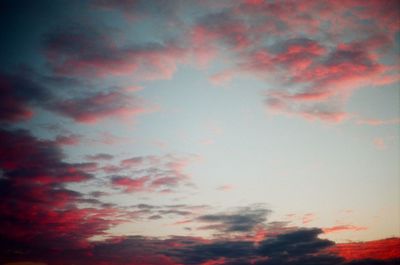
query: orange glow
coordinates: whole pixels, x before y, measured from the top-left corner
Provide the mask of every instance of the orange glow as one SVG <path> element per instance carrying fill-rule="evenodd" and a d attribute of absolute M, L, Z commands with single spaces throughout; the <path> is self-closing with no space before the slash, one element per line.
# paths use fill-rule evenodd
<path fill-rule="evenodd" d="M 337 244 L 328 251 L 334 252 L 348 260 L 363 259 L 369 258 L 374 259 L 389 259 L 396 258 L 400 257 L 400 238 L 390 238 L 386 239 L 366 242 L 361 242 L 347 243 Z"/>

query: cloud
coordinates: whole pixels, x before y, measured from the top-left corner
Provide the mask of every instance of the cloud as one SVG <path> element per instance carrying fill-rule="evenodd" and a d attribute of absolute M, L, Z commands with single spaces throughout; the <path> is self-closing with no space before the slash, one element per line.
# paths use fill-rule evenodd
<path fill-rule="evenodd" d="M 314 228 L 310 229 L 299 229 L 267 238 L 257 244 L 250 241 L 225 241 L 221 240 L 217 241 L 191 245 L 176 250 L 175 255 L 183 258 L 183 264 L 208 264 L 207 262 L 226 265 L 241 264 L 273 265 L 277 264 L 284 265 L 300 265 L 304 264 L 327 265 L 373 264 L 395 264 L 398 260 L 399 254 L 393 255 L 386 260 L 378 259 L 365 259 L 364 257 L 348 262 L 341 256 L 335 254 L 332 250 L 335 246 L 334 242 L 324 239 L 317 238 L 322 233 L 321 229 Z"/>
<path fill-rule="evenodd" d="M 387 239 L 378 240 L 363 242 L 341 243 L 337 244 L 330 249 L 333 253 L 336 253 L 348 260 L 372 259 L 385 260 L 394 259 L 400 257 L 400 238 L 389 238 Z"/>
<path fill-rule="evenodd" d="M 242 49 L 248 47 L 251 43 L 246 33 L 248 29 L 244 21 L 236 18 L 229 12 L 223 11 L 218 13 L 208 14 L 198 20 L 194 30 L 196 38 L 195 39 L 195 46 L 203 45 L 207 42 L 214 42 L 218 41 L 226 44 L 233 49 Z"/>
<path fill-rule="evenodd" d="M 279 235 L 274 239 L 267 239 L 261 242 L 258 251 L 261 254 L 272 257 L 283 257 L 288 256 L 292 258 L 294 257 L 308 255 L 316 253 L 320 250 L 333 245 L 333 242 L 325 239 L 319 239 L 317 236 L 323 231 L 320 229 L 299 229 L 299 230 L 285 234 Z"/>
<path fill-rule="evenodd" d="M 304 215 L 302 219 L 302 223 L 305 224 L 307 224 L 313 221 L 314 221 L 315 218 L 315 214 L 312 213 L 308 213 Z"/>
<path fill-rule="evenodd" d="M 25 121 L 33 117 L 35 107 L 52 111 L 55 113 L 71 118 L 77 122 L 86 123 L 93 123 L 111 117 L 130 117 L 135 115 L 153 110 L 155 106 L 150 106 L 134 95 L 118 88 L 114 88 L 110 91 L 89 93 L 88 95 L 77 97 L 66 98 L 60 94 L 61 87 L 71 81 L 62 77 L 55 80 L 49 81 L 48 78 L 28 69 L 24 68 L 13 74 L 0 73 L 0 84 L 1 102 L 0 121 L 9 122 L 16 122 Z M 68 144 L 77 143 L 78 137 L 73 138 L 71 134 L 68 140 L 65 136 L 59 136 L 60 144 Z M 81 86 L 84 84 L 77 81 L 77 85 Z"/>
<path fill-rule="evenodd" d="M 0 199 L 2 203 L 0 210 L 0 225 L 4 228 L 0 234 L 3 251 L 7 250 L 5 254 L 0 256 L 9 257 L 8 247 L 3 246 L 4 242 L 17 242 L 19 246 L 31 245 L 35 247 L 29 251 L 34 251 L 35 248 L 56 249 L 74 248 L 86 246 L 91 236 L 104 234 L 107 229 L 122 221 L 117 217 L 117 210 L 109 207 L 99 208 L 89 208 L 79 207 L 79 202 L 84 201 L 83 194 L 67 188 L 66 184 L 77 183 L 84 183 L 91 180 L 95 177 L 86 171 L 93 166 L 89 163 L 74 164 L 63 161 L 64 157 L 57 142 L 37 139 L 24 130 L 0 130 L 1 141 L 0 146 L 0 167 L 1 171 L 0 186 Z M 114 219 L 108 219 L 111 215 Z"/>
<path fill-rule="evenodd" d="M 111 117 L 131 117 L 141 113 L 145 112 L 147 107 L 137 98 L 118 91 L 113 91 L 109 92 L 100 92 L 90 96 L 79 98 L 75 98 L 57 101 L 49 106 L 50 109 L 64 116 L 72 118 L 77 122 L 86 123 L 93 123 Z"/>
<path fill-rule="evenodd" d="M 150 0 L 92 0 L 92 5 L 98 8 L 101 8 L 107 10 L 117 10 L 122 13 L 123 13 L 126 18 L 133 21 L 136 20 L 144 19 L 150 16 L 154 17 L 155 16 L 171 22 L 176 19 L 179 12 L 183 6 L 184 3 L 174 0 L 148 1 Z"/>
<path fill-rule="evenodd" d="M 85 158 L 89 160 L 111 160 L 115 157 L 114 156 L 106 153 L 97 153 L 99 154 L 91 155 L 87 155 Z"/>
<path fill-rule="evenodd" d="M 143 157 L 131 157 L 133 158 L 126 159 L 121 161 L 120 165 L 124 168 L 131 168 L 136 166 L 140 166 L 142 163 L 144 159 Z"/>
<path fill-rule="evenodd" d="M 266 220 L 266 218 L 270 211 L 266 209 L 256 206 L 252 207 L 244 207 L 232 212 L 212 214 L 208 214 L 200 216 L 195 220 L 200 221 L 198 222 L 209 223 L 206 225 L 201 227 L 200 229 L 209 229 L 214 230 L 225 233 L 234 232 L 251 232 L 258 225 L 263 224 Z"/>
<path fill-rule="evenodd" d="M 299 116 L 309 120 L 320 120 L 330 122 L 341 122 L 350 116 L 344 109 L 348 98 L 357 89 L 369 86 L 380 86 L 398 81 L 397 75 L 391 71 L 392 67 L 383 58 L 389 54 L 396 56 L 393 52 L 394 36 L 399 27 L 386 28 L 382 21 L 394 26 L 399 17 L 388 8 L 399 8 L 393 1 L 373 2 L 350 1 L 342 5 L 329 2 L 318 3 L 314 2 L 295 3 L 290 1 L 271 2 L 267 1 L 240 1 L 218 13 L 209 14 L 199 19 L 193 29 L 197 42 L 212 47 L 212 43 L 218 43 L 224 47 L 224 52 L 229 51 L 231 67 L 216 73 L 209 79 L 215 84 L 225 83 L 235 76 L 246 74 L 255 76 L 276 88 L 270 88 L 266 93 L 265 105 L 271 112 Z M 376 10 L 386 10 L 390 13 L 386 19 Z M 353 32 L 359 32 L 356 37 Z"/>
<path fill-rule="evenodd" d="M 323 229 L 323 230 L 325 234 L 337 232 L 344 231 L 349 231 L 347 230 L 354 231 L 358 231 L 365 230 L 368 228 L 366 227 L 350 225 L 336 225 L 338 226 L 328 227 Z"/>
<path fill-rule="evenodd" d="M 378 126 L 389 125 L 393 125 L 400 124 L 400 119 L 389 119 L 385 120 L 381 119 L 374 119 L 368 118 L 370 119 L 360 119 L 355 123 L 362 125 Z"/>
<path fill-rule="evenodd" d="M 114 186 L 123 188 L 125 192 L 144 191 L 146 190 L 145 187 L 150 178 L 149 176 L 145 176 L 137 178 L 132 178 L 120 176 L 113 176 L 111 180 L 111 184 Z"/>
<path fill-rule="evenodd" d="M 26 73 L 17 74 L 1 73 L 0 71 L 0 121 L 15 122 L 27 120 L 31 118 L 34 112 L 33 105 L 39 102 L 46 102 L 49 98 L 49 92 L 37 83 L 29 78 L 24 76 Z"/>
<path fill-rule="evenodd" d="M 81 136 L 76 134 L 71 134 L 67 135 L 58 135 L 55 140 L 55 142 L 59 145 L 77 145 L 79 144 L 81 140 Z"/>
<path fill-rule="evenodd" d="M 111 30 L 100 30 L 92 26 L 73 25 L 58 28 L 47 34 L 44 40 L 44 52 L 49 64 L 55 74 L 66 76 L 100 77 L 130 75 L 135 74 L 138 78 L 147 80 L 158 79 L 167 79 L 171 78 L 176 69 L 177 60 L 181 60 L 184 54 L 181 48 L 172 43 L 162 44 L 158 43 L 134 44 L 122 44 L 114 38 Z"/>
<path fill-rule="evenodd" d="M 296 114 L 308 119 L 315 118 L 328 121 L 337 122 L 341 121 L 346 117 L 346 113 L 342 110 L 342 106 L 348 95 L 358 88 L 367 85 L 372 76 L 376 76 L 382 72 L 383 66 L 362 46 L 357 43 L 351 43 L 347 44 L 340 44 L 334 49 L 325 55 L 323 47 L 311 49 L 318 49 L 314 60 L 301 48 L 294 46 L 294 52 L 290 52 L 287 59 L 284 53 L 282 59 L 279 58 L 283 55 L 273 56 L 267 60 L 276 68 L 276 63 L 285 67 L 284 72 L 287 78 L 288 86 L 278 89 L 269 90 L 267 93 L 266 105 L 274 111 L 292 114 Z M 256 64 L 255 68 L 260 69 Z M 298 56 L 297 51 L 302 56 Z M 296 86 L 301 88 L 293 88 Z M 316 47 L 317 44 L 312 44 Z"/>
<path fill-rule="evenodd" d="M 190 176 L 184 172 L 185 168 L 197 159 L 197 156 L 184 156 L 180 157 L 171 155 L 166 155 L 162 156 L 137 156 L 121 160 L 118 165 L 109 164 L 102 167 L 104 172 L 114 174 L 111 178 L 111 184 L 115 187 L 122 188 L 126 192 L 140 191 L 143 192 L 162 192 L 166 193 L 175 192 L 177 187 L 186 186 L 193 186 L 190 180 Z"/>
<path fill-rule="evenodd" d="M 57 265 L 72 264 L 83 265 L 106 264 L 110 265 L 141 264 L 154 265 L 162 263 L 171 265 L 184 264 L 216 264 L 231 265 L 236 264 L 279 265 L 298 265 L 302 264 L 331 265 L 378 264 L 386 265 L 395 264 L 399 261 L 400 254 L 398 250 L 399 239 L 395 238 L 363 243 L 347 243 L 339 244 L 317 237 L 323 232 L 319 228 L 293 228 L 289 231 L 282 230 L 276 235 L 269 234 L 260 241 L 256 241 L 240 238 L 221 238 L 207 239 L 196 237 L 174 236 L 167 238 L 155 238 L 139 236 L 131 236 L 115 237 L 98 241 L 92 241 L 70 247 L 57 248 L 57 244 L 45 245 L 30 240 L 20 241 L 0 236 L 0 261 L 6 263 L 20 260 L 40 262 Z M 185 216 L 190 213 L 176 210 L 194 208 L 188 205 L 174 205 L 160 206 L 140 204 L 135 206 L 135 208 L 146 210 L 150 220 L 160 219 L 161 215 L 152 214 L 153 209 L 167 214 L 176 214 Z M 82 215 L 65 216 L 61 232 L 72 228 L 67 225 L 69 220 L 77 221 L 81 218 L 87 222 L 90 217 L 90 209 L 81 209 L 87 218 L 82 218 Z M 79 240 L 81 237 L 73 237 L 68 233 L 59 233 L 58 244 L 67 237 L 71 240 Z M 210 218 L 226 221 L 226 213 Z M 86 228 L 93 232 L 95 227 L 100 228 L 89 221 Z M 96 212 L 100 222 L 103 215 Z M 243 223 L 247 224 L 249 219 L 243 218 Z M 50 251 L 56 247 L 58 251 Z M 228 223 L 233 218 L 229 217 Z M 100 229 L 97 233 L 103 233 Z M 49 225 L 54 223 L 45 223 Z"/>
<path fill-rule="evenodd" d="M 26 131 L 22 130 L 12 131 L 1 130 L 0 135 L 2 140 L 0 155 L 0 165 L 6 176 L 22 184 L 26 182 L 49 184 L 60 184 L 70 182 L 79 182 L 89 180 L 92 176 L 80 170 L 72 164 L 62 162 L 63 156 L 56 143 L 51 141 L 41 141 L 34 138 Z"/>

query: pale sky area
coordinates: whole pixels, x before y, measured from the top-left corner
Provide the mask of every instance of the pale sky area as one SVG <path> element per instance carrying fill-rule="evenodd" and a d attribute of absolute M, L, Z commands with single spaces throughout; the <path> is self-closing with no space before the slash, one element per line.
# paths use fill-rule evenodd
<path fill-rule="evenodd" d="M 0 233 L 0 264 L 56 264 L 166 265 L 301 264 L 332 265 L 363 264 L 365 259 L 382 260 L 383 264 L 396 264 L 400 257 L 400 170 L 399 162 L 400 110 L 399 69 L 400 30 L 398 1 L 264 1 L 260 0 L 204 1 L 163 0 L 7 1 L 0 1 L 0 24 L 2 33 L 0 76 L 0 124 L 1 128 L 0 169 L 0 224 L 6 231 Z"/>

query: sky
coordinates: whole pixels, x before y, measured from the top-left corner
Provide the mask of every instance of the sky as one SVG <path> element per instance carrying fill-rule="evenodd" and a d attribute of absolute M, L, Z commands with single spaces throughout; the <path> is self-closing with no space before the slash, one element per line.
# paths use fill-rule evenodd
<path fill-rule="evenodd" d="M 0 265 L 7 265 L 240 265 L 375 265 L 400 264 L 400 86 L 400 2 L 395 0 L 360 0 L 322 1 L 214 0 L 0 0 L 0 26 L 2 34 L 0 49 L 0 242 Z"/>

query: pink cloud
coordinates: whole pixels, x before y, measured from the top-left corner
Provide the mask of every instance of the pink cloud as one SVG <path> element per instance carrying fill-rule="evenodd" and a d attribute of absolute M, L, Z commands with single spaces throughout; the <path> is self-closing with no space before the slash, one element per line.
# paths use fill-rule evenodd
<path fill-rule="evenodd" d="M 231 70 L 226 70 L 228 71 L 223 71 L 213 75 L 210 78 L 211 83 L 212 83 L 215 85 L 223 85 L 229 82 L 233 79 L 235 75 L 235 71 Z"/>
<path fill-rule="evenodd" d="M 101 168 L 106 174 L 115 174 L 116 176 L 111 177 L 111 182 L 114 186 L 122 188 L 127 192 L 139 191 L 154 192 L 160 192 L 167 193 L 176 192 L 176 188 L 182 185 L 189 186 L 193 186 L 190 180 L 190 176 L 185 172 L 185 168 L 197 159 L 196 156 L 179 157 L 172 155 L 166 155 L 164 156 L 148 156 L 127 158 L 121 161 L 117 165 L 109 164 L 106 165 Z M 136 176 L 146 174 L 146 177 L 124 177 L 130 174 Z"/>
<path fill-rule="evenodd" d="M 35 138 L 26 131 L 21 130 L 9 131 L 2 131 L 0 133 L 1 142 L 0 155 L 0 165 L 2 172 L 0 197 L 2 202 L 0 209 L 1 218 L 0 224 L 4 229 L 0 232 L 2 239 L 21 242 L 25 244 L 35 242 L 35 247 L 47 248 L 55 250 L 60 249 L 85 247 L 89 244 L 87 240 L 92 236 L 104 234 L 106 230 L 122 221 L 116 215 L 117 210 L 109 207 L 104 207 L 100 209 L 94 208 L 77 207 L 83 198 L 83 194 L 66 188 L 65 185 L 71 183 L 84 183 L 93 179 L 93 175 L 87 172 L 96 167 L 96 163 L 89 163 L 71 164 L 63 161 L 64 156 L 57 142 L 40 140 Z M 114 215 L 113 220 L 106 219 Z"/>
<path fill-rule="evenodd" d="M 366 227 L 361 226 L 347 225 L 339 225 L 331 227 L 323 228 L 323 230 L 325 234 L 338 232 L 347 231 L 360 231 L 365 230 L 368 228 Z"/>
<path fill-rule="evenodd" d="M 143 157 L 135 157 L 127 159 L 121 161 L 120 166 L 126 168 L 130 168 L 139 166 L 143 163 L 144 159 Z"/>
<path fill-rule="evenodd" d="M 378 138 L 380 137 L 376 138 L 373 141 L 374 146 L 378 149 L 382 150 L 386 148 L 386 144 L 384 139 L 382 138 Z"/>
<path fill-rule="evenodd" d="M 302 223 L 305 224 L 311 223 L 316 217 L 315 218 L 315 214 L 312 213 L 308 213 L 304 215 L 302 219 Z"/>
<path fill-rule="evenodd" d="M 382 62 L 383 55 L 393 51 L 394 33 L 393 29 L 386 30 L 380 22 L 366 21 L 368 14 L 375 19 L 383 15 L 375 10 L 386 10 L 389 14 L 385 21 L 393 26 L 399 17 L 390 8 L 396 9 L 394 2 L 373 2 L 349 1 L 344 4 L 338 4 L 332 1 L 321 3 L 310 1 L 300 3 L 259 1 L 243 1 L 240 5 L 228 7 L 222 12 L 202 17 L 194 27 L 198 43 L 223 43 L 231 55 L 232 67 L 214 74 L 210 79 L 214 84 L 223 84 L 230 81 L 232 77 L 241 74 L 252 74 L 275 85 L 279 88 L 271 90 L 267 93 L 266 105 L 272 112 L 299 116 L 311 120 L 319 120 L 331 122 L 340 122 L 351 116 L 343 109 L 347 100 L 355 90 L 367 86 L 378 86 L 392 84 L 398 81 L 398 73 Z M 359 36 L 352 36 L 355 31 L 360 32 Z M 267 39 L 268 33 L 273 37 Z"/>
<path fill-rule="evenodd" d="M 137 178 L 133 178 L 116 176 L 112 178 L 111 183 L 112 185 L 123 188 L 125 192 L 127 192 L 144 191 L 147 183 L 148 182 L 150 178 L 149 176 L 145 176 Z"/>

